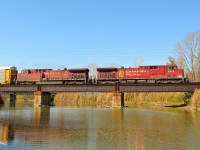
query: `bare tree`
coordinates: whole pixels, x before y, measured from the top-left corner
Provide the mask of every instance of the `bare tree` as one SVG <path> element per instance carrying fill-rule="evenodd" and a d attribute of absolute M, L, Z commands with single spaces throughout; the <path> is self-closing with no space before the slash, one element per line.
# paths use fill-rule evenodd
<path fill-rule="evenodd" d="M 100 66 L 94 62 L 90 63 L 87 65 L 87 66 L 90 71 L 91 72 L 89 72 L 91 77 L 93 78 L 96 77 L 96 68 L 97 68 Z"/>
<path fill-rule="evenodd" d="M 166 63 L 169 65 L 176 65 L 176 60 L 171 56 L 168 57 L 169 62 Z"/>
<path fill-rule="evenodd" d="M 141 57 L 136 57 L 134 60 L 133 65 L 134 67 L 138 67 L 142 65 L 144 65 L 144 59 Z"/>
<path fill-rule="evenodd" d="M 200 32 L 190 32 L 192 33 L 188 33 L 185 38 L 177 43 L 175 49 L 176 52 L 178 57 L 177 60 L 181 66 L 182 67 L 186 70 L 186 72 L 190 78 L 190 80 L 195 81 L 200 81 Z"/>

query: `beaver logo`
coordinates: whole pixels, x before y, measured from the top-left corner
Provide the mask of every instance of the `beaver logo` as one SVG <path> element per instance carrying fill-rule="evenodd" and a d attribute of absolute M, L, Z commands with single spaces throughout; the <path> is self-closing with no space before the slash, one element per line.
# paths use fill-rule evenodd
<path fill-rule="evenodd" d="M 118 72 L 118 76 L 119 78 L 123 78 L 124 74 L 124 72 L 121 68 Z"/>

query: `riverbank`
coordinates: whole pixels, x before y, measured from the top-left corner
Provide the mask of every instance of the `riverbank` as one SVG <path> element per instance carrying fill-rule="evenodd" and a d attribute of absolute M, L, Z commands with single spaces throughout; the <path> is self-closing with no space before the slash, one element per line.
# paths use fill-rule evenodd
<path fill-rule="evenodd" d="M 193 110 L 200 111 L 200 90 L 195 90 L 195 91 L 192 96 L 188 104 L 188 107 L 186 107 L 190 110 Z"/>
<path fill-rule="evenodd" d="M 169 93 L 125 93 L 124 96 L 124 103 L 126 107 L 131 107 L 137 105 L 151 105 L 170 106 L 181 106 L 185 105 L 185 100 L 184 102 L 185 94 L 183 93 L 171 92 Z M 54 100 L 54 104 L 57 106 L 79 105 L 94 105 L 106 107 L 110 107 L 112 104 L 113 93 L 60 93 L 55 96 Z"/>
<path fill-rule="evenodd" d="M 175 92 L 152 93 L 125 93 L 124 96 L 124 103 L 125 107 L 132 107 L 145 105 L 163 107 L 175 107 L 182 108 L 190 110 L 200 110 L 200 90 L 195 90 L 191 98 L 191 93 Z M 55 95 L 54 100 L 54 105 L 59 106 L 88 106 L 107 107 L 111 107 L 112 103 L 113 95 L 113 93 L 59 93 Z M 22 101 L 33 101 L 34 99 L 34 95 L 18 95 L 17 94 L 16 99 Z M 0 100 L 4 101 L 9 100 L 9 95 L 0 95 Z"/>

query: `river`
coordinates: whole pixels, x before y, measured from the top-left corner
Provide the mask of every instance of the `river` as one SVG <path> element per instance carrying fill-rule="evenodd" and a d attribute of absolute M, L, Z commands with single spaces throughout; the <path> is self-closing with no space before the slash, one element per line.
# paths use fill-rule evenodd
<path fill-rule="evenodd" d="M 15 104 L 6 103 L 0 106 L 0 150 L 14 150 L 18 149 L 31 150 L 63 150 L 67 149 L 72 150 L 200 150 L 200 112 L 189 112 L 183 109 L 171 108 L 148 108 L 150 107 L 144 108 L 140 107 L 136 108 L 122 108 L 124 109 L 110 108 L 84 107 L 34 107 L 33 103 L 23 102 L 19 102 Z"/>

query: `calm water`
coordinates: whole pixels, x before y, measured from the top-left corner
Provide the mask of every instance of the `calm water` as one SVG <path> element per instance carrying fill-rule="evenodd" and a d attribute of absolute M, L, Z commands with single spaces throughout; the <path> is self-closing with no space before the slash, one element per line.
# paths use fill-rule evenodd
<path fill-rule="evenodd" d="M 75 150 L 126 150 L 195 150 L 200 150 L 200 112 L 190 112 L 174 109 L 166 109 L 160 110 L 156 109 L 132 108 L 117 109 L 111 108 L 78 108 L 56 107 L 35 107 L 31 104 L 25 103 L 17 103 L 13 105 L 6 104 L 0 107 L 0 150 L 14 149 L 53 150 L 60 150 L 64 149 Z"/>

